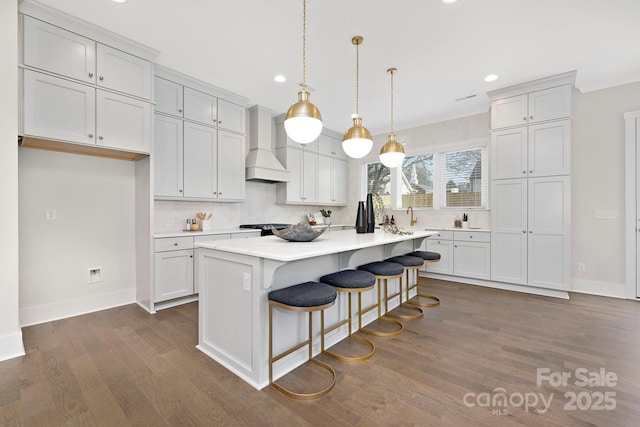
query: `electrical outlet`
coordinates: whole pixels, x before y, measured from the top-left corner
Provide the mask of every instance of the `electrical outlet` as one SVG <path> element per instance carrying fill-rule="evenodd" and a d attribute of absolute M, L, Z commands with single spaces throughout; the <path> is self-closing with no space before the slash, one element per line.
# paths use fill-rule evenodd
<path fill-rule="evenodd" d="M 612 220 L 614 220 L 618 218 L 618 211 L 616 210 L 596 209 L 598 210 L 595 210 L 594 215 L 595 219 Z"/>
<path fill-rule="evenodd" d="M 55 221 L 57 218 L 57 212 L 55 208 L 46 208 L 45 211 L 45 216 L 46 220 L 53 221 Z"/>
<path fill-rule="evenodd" d="M 577 268 L 579 272 L 585 272 L 586 270 L 586 263 L 582 262 L 578 262 L 577 264 Z"/>
<path fill-rule="evenodd" d="M 174 221 L 172 220 L 165 220 L 164 222 L 165 226 L 170 226 L 174 225 Z"/>
<path fill-rule="evenodd" d="M 89 268 L 88 279 L 88 284 L 99 283 L 97 282 L 102 282 L 102 267 L 92 267 L 94 268 Z"/>

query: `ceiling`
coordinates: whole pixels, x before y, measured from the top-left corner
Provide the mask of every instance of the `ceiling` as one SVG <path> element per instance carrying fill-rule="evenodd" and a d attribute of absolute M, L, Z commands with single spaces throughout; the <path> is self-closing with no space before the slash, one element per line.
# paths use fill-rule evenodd
<path fill-rule="evenodd" d="M 394 129 L 400 129 L 488 111 L 487 91 L 577 69 L 576 86 L 584 92 L 640 80 L 640 0 L 462 0 L 448 5 L 439 0 L 307 0 L 307 84 L 313 88 L 311 100 L 320 110 L 326 127 L 344 133 L 351 125 L 350 117 L 355 111 L 355 47 L 350 43 L 353 35 L 362 35 L 365 41 L 360 47 L 360 112 L 364 124 L 374 135 L 387 133 L 390 125 L 390 79 L 386 70 L 392 66 L 399 69 L 394 79 Z M 298 84 L 302 79 L 302 0 L 130 0 L 122 5 L 109 0 L 40 0 L 41 3 L 75 16 L 159 50 L 158 63 L 248 98 L 251 104 L 260 104 L 282 114 L 297 98 Z M 482 80 L 491 72 L 501 77 L 489 84 Z M 289 79 L 286 83 L 275 83 L 273 77 L 281 73 Z"/>

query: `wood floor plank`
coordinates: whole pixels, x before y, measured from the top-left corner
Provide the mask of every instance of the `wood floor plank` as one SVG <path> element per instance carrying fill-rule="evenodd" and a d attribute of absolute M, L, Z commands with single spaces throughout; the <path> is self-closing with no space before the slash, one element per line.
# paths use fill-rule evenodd
<path fill-rule="evenodd" d="M 393 338 L 367 336 L 375 342 L 377 353 L 365 363 L 340 362 L 321 354 L 317 357 L 333 366 L 337 374 L 336 388 L 326 396 L 312 401 L 291 400 L 270 386 L 259 392 L 196 349 L 197 339 L 198 303 L 185 304 L 150 315 L 135 304 L 24 328 L 23 333 L 26 356 L 0 363 L 0 426 L 183 426 L 240 425 L 343 426 L 413 425 L 454 426 L 640 426 L 640 303 L 579 294 L 564 300 L 420 278 L 424 291 L 439 296 L 442 302 L 439 307 L 425 309 L 425 318 L 405 321 L 405 333 Z M 573 378 L 566 384 L 537 383 L 537 368 L 547 368 L 550 372 L 574 374 L 580 368 L 594 373 L 603 368 L 618 375 L 618 382 L 612 387 L 579 387 Z M 567 409 L 567 392 L 591 398 L 598 392 L 615 392 L 615 410 Z M 552 397 L 548 409 L 540 402 L 529 407 L 517 404 L 518 395 Z M 482 405 L 481 395 L 493 400 L 501 390 L 517 401 L 502 405 Z M 304 384 L 303 369 L 288 380 Z"/>

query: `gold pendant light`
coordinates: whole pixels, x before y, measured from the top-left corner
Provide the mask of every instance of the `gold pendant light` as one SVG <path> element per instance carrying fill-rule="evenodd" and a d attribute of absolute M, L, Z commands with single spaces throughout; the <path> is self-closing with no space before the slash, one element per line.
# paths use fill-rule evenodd
<path fill-rule="evenodd" d="M 371 134 L 362 124 L 362 119 L 359 115 L 359 46 L 363 41 L 363 36 L 353 36 L 352 42 L 356 47 L 356 113 L 352 116 L 353 120 L 353 126 L 345 133 L 342 144 L 343 149 L 348 156 L 354 158 L 361 158 L 367 155 L 370 151 L 373 145 Z"/>
<path fill-rule="evenodd" d="M 405 158 L 405 154 L 402 145 L 397 142 L 393 129 L 393 76 L 397 69 L 395 68 L 390 68 L 386 71 L 391 74 L 391 128 L 387 143 L 381 148 L 380 155 L 380 160 L 386 167 L 393 168 L 400 166 Z"/>
<path fill-rule="evenodd" d="M 298 102 L 292 105 L 287 112 L 284 124 L 285 130 L 289 138 L 296 142 L 303 144 L 309 143 L 318 138 L 322 130 L 323 125 L 321 116 L 318 108 L 309 101 L 309 94 L 306 83 L 306 0 L 303 0 L 303 71 L 302 90 L 298 92 Z"/>

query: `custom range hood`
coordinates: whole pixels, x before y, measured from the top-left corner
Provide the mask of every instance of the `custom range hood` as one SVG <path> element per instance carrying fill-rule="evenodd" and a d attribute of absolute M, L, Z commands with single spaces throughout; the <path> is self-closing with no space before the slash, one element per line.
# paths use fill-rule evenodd
<path fill-rule="evenodd" d="M 271 110 L 256 105 L 249 108 L 250 120 L 250 136 L 249 141 L 250 150 L 246 158 L 246 180 L 272 183 L 289 181 L 289 173 L 276 158 L 272 150 L 272 142 L 273 122 Z"/>

